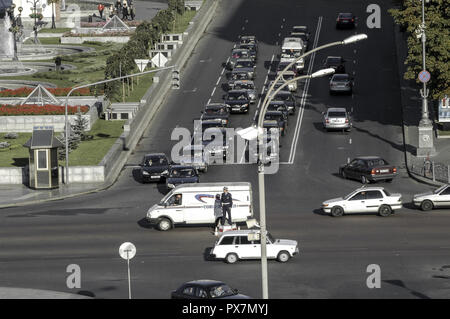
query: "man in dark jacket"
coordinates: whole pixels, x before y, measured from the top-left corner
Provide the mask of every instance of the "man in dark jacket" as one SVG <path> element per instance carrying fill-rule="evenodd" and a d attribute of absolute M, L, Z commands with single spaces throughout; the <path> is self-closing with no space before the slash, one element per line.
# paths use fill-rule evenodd
<path fill-rule="evenodd" d="M 225 222 L 225 218 L 227 219 L 230 225 L 232 225 L 231 210 L 233 203 L 232 199 L 232 195 L 228 192 L 228 188 L 224 186 L 223 191 L 223 192 L 221 196 L 222 212 L 222 224 L 223 226 Z"/>

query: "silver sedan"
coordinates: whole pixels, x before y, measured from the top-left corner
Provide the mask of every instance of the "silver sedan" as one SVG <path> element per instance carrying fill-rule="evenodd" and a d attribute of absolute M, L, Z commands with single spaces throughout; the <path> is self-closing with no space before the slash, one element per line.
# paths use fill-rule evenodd
<path fill-rule="evenodd" d="M 323 128 L 327 130 L 343 130 L 350 131 L 352 127 L 352 122 L 349 114 L 345 108 L 328 108 L 327 112 L 323 112 Z"/>
<path fill-rule="evenodd" d="M 433 191 L 428 192 L 414 195 L 413 202 L 416 207 L 420 207 L 423 211 L 427 211 L 434 208 L 443 207 L 450 207 L 450 185 L 446 184 Z"/>

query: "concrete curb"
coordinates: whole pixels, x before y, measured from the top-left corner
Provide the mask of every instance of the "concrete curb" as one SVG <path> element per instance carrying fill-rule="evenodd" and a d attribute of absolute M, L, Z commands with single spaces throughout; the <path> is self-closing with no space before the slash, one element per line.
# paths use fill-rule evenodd
<path fill-rule="evenodd" d="M 437 181 L 433 182 L 433 181 L 415 174 L 411 172 L 409 167 L 410 159 L 411 154 L 406 150 L 406 145 L 410 145 L 409 134 L 409 129 L 404 120 L 404 115 L 406 104 L 404 94 L 402 89 L 400 93 L 401 99 L 402 128 L 403 137 L 404 157 L 405 167 L 410 178 L 422 183 L 432 186 L 440 186 L 445 184 Z M 399 26 L 394 22 L 394 32 L 396 52 L 396 56 L 399 76 L 400 88 L 402 88 L 403 77 L 402 60 L 399 58 L 404 55 L 401 50 L 399 44 L 403 40 L 400 35 Z"/>
<path fill-rule="evenodd" d="M 155 115 L 164 101 L 171 86 L 171 77 L 166 73 L 161 76 L 159 84 L 151 89 L 150 97 L 155 90 L 155 95 L 150 102 L 146 103 L 144 108 L 148 111 L 142 116 L 143 120 L 139 123 L 138 127 L 132 137 L 121 136 L 117 141 L 123 143 L 123 149 L 107 175 L 105 183 L 100 187 L 87 191 L 38 200 L 27 201 L 23 202 L 6 204 L 0 205 L 0 209 L 10 207 L 17 207 L 64 199 L 90 194 L 106 190 L 112 186 L 117 180 L 129 156 L 144 132 L 150 124 Z M 172 65 L 177 65 L 180 69 L 183 68 L 211 20 L 214 14 L 220 0 L 212 0 L 205 2 L 193 20 L 196 28 L 190 28 L 190 30 L 195 29 L 192 33 L 195 33 L 185 42 L 187 46 L 182 46 L 177 50 L 172 58 Z"/>

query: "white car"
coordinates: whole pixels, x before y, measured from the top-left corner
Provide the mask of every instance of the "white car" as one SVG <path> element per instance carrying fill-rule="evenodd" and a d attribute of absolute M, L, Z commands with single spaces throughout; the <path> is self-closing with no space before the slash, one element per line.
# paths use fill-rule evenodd
<path fill-rule="evenodd" d="M 214 247 L 211 251 L 211 257 L 217 259 L 224 259 L 227 263 L 231 264 L 236 262 L 240 259 L 261 259 L 261 246 L 259 236 L 259 230 L 249 230 L 240 230 L 228 231 L 222 234 L 216 242 Z M 296 240 L 274 239 L 269 232 L 267 235 L 267 259 L 275 259 L 281 262 L 287 262 L 290 258 L 299 253 L 298 244 Z"/>
<path fill-rule="evenodd" d="M 436 207 L 450 207 L 450 184 L 446 184 L 433 191 L 428 192 L 414 195 L 413 200 L 414 205 L 421 208 L 424 212 L 432 209 Z"/>
<path fill-rule="evenodd" d="M 325 213 L 330 213 L 334 217 L 342 216 L 343 214 L 352 213 L 363 213 L 378 212 L 379 215 L 384 217 L 390 215 L 393 211 L 402 208 L 401 194 L 392 194 L 382 187 L 363 187 L 355 190 L 344 197 L 337 198 L 328 200 L 322 203 L 322 208 Z"/>

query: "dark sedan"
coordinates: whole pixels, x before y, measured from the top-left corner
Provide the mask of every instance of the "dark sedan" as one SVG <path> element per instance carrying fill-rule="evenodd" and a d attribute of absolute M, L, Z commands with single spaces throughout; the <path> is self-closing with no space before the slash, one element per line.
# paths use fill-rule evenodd
<path fill-rule="evenodd" d="M 212 280 L 195 280 L 183 284 L 176 290 L 172 291 L 171 296 L 172 299 L 252 299 L 248 296 L 244 295 L 238 293 L 237 289 L 234 289 L 225 284 L 224 282 Z"/>
<path fill-rule="evenodd" d="M 264 120 L 276 120 L 278 123 L 279 129 L 281 133 L 282 137 L 283 136 L 286 134 L 287 128 L 287 121 L 288 121 L 287 117 L 283 112 L 279 111 L 267 111 L 264 116 Z"/>
<path fill-rule="evenodd" d="M 361 181 L 364 184 L 381 180 L 385 180 L 389 182 L 397 175 L 397 170 L 395 166 L 391 165 L 386 161 L 380 157 L 374 156 L 367 156 L 363 157 L 358 157 L 354 159 L 347 164 L 340 167 L 339 172 L 343 178 L 354 179 Z"/>
<path fill-rule="evenodd" d="M 295 96 L 291 93 L 292 92 L 286 91 L 288 92 L 280 90 L 277 94 L 273 99 L 272 101 L 283 101 L 285 105 L 286 105 L 289 112 L 289 114 L 295 114 L 296 102 Z"/>
<path fill-rule="evenodd" d="M 226 104 L 222 103 L 211 103 L 207 105 L 206 104 L 204 111 L 202 111 L 202 115 L 200 119 L 201 121 L 210 120 L 220 119 L 221 120 L 223 125 L 225 126 L 228 124 L 229 120 L 229 114 L 230 114 L 229 110 L 230 106 Z"/>
<path fill-rule="evenodd" d="M 165 177 L 168 171 L 170 165 L 169 161 L 167 157 L 164 153 L 153 153 L 144 155 L 143 159 L 140 165 L 141 166 L 140 171 L 143 182 L 155 181 L 159 181 Z"/>
<path fill-rule="evenodd" d="M 355 26 L 355 16 L 351 13 L 339 13 L 336 22 L 336 27 L 337 29 L 344 28 L 354 28 Z"/>
<path fill-rule="evenodd" d="M 237 112 L 240 113 L 247 113 L 249 110 L 249 105 L 251 101 L 249 94 L 247 90 L 230 90 L 224 97 L 224 102 L 229 105 L 231 109 L 231 113 Z"/>
<path fill-rule="evenodd" d="M 173 188 L 179 184 L 192 183 L 199 183 L 199 173 L 195 168 L 191 166 L 178 165 L 174 165 L 169 168 L 169 173 L 166 179 L 166 184 L 169 189 Z"/>
<path fill-rule="evenodd" d="M 340 56 L 328 56 L 324 62 L 324 68 L 332 68 L 335 70 L 335 74 L 340 74 L 345 73 L 345 64 L 344 66 L 345 60 Z"/>
<path fill-rule="evenodd" d="M 289 112 L 287 107 L 284 101 L 274 101 L 272 100 L 267 107 L 267 111 L 279 111 L 283 112 L 286 117 L 288 116 Z"/>

